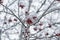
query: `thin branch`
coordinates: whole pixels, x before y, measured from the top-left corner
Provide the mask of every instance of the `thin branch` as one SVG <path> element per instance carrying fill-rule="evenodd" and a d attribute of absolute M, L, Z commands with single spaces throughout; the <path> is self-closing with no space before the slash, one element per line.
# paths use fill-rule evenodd
<path fill-rule="evenodd" d="M 23 30 L 23 25 L 21 25 L 22 27 L 21 26 L 21 31 L 19 36 L 19 40 L 22 40 Z"/>
<path fill-rule="evenodd" d="M 14 11 L 12 11 L 7 7 L 2 4 L 1 5 L 11 11 L 13 16 L 15 16 L 24 26 L 25 27 L 26 27 L 22 21 L 21 20 L 21 19 L 16 16 L 13 12 Z M 9 12 L 9 14 L 10 14 L 10 13 Z"/>
<path fill-rule="evenodd" d="M 9 7 L 2 5 L 4 4 L 0 4 L 7 9 L 14 15 L 13 11 L 8 8 Z"/>
<path fill-rule="evenodd" d="M 19 5 L 20 0 L 18 0 L 18 17 L 20 17 L 19 12 L 19 7 L 20 3 Z"/>
<path fill-rule="evenodd" d="M 2 35 L 2 30 L 0 28 L 0 40 L 1 40 L 1 35 L 2 37 L 1 33 Z"/>
<path fill-rule="evenodd" d="M 40 21 L 40 20 L 45 14 L 55 1 L 56 0 L 54 0 L 45 11 L 42 15 L 38 20 L 37 22 L 32 25 L 34 25 Z"/>
<path fill-rule="evenodd" d="M 46 14 L 42 15 L 44 16 L 48 15 L 48 14 L 57 10 L 60 10 L 60 8 L 57 8 L 49 10 Z"/>
<path fill-rule="evenodd" d="M 48 11 L 45 15 L 46 15 L 57 10 L 60 10 L 60 8 L 54 8 L 56 9 L 52 9 Z"/>
<path fill-rule="evenodd" d="M 1 12 L 5 12 L 5 13 L 15 16 L 13 14 L 3 11 L 0 11 Z M 11 26 L 12 27 L 6 29 L 1 33 L 3 33 L 7 30 L 14 26 L 15 25 Z M 15 26 L 17 25 L 16 23 Z M 22 25 L 25 27 L 23 24 Z M 19 23 L 20 23 L 20 22 L 19 21 Z"/>
<path fill-rule="evenodd" d="M 55 22 L 57 23 L 54 23 L 51 25 L 60 24 L 60 22 Z"/>
<path fill-rule="evenodd" d="M 8 7 L 14 4 L 17 0 L 14 0 L 13 2 L 8 5 Z"/>
<path fill-rule="evenodd" d="M 8 39 L 11 40 L 8 34 L 9 33 L 5 33 Z"/>
<path fill-rule="evenodd" d="M 45 3 L 47 1 L 45 0 L 41 5 L 37 11 L 35 12 L 38 13 L 39 11 Z"/>
<path fill-rule="evenodd" d="M 19 22 L 17 23 L 6 29 L 4 29 L 4 31 L 1 32 L 3 33 L 8 30 L 12 28 L 13 28 L 21 22 Z"/>
<path fill-rule="evenodd" d="M 34 34 L 31 34 L 32 36 L 37 34 L 38 33 L 42 31 L 38 31 Z M 60 22 L 57 22 L 50 25 L 60 24 Z M 43 30 L 46 28 L 50 28 L 48 26 L 42 29 Z"/>
<path fill-rule="evenodd" d="M 7 19 L 6 15 L 7 16 L 7 12 L 6 14 L 4 17 L 4 21 L 8 20 Z M 8 13 L 8 10 L 3 7 L 3 12 L 5 9 Z M 6 6 L 7 6 L 7 5 L 6 4 Z M 4 24 L 3 23 L 3 25 L 4 25 Z"/>
<path fill-rule="evenodd" d="M 31 4 L 32 4 L 32 0 L 29 0 L 28 12 L 29 12 Z"/>

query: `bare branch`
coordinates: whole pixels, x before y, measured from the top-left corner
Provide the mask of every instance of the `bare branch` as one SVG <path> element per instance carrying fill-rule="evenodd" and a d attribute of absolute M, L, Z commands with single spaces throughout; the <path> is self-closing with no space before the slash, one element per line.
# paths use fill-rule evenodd
<path fill-rule="evenodd" d="M 19 12 L 19 4 L 20 0 L 18 0 L 18 17 L 20 17 Z"/>
<path fill-rule="evenodd" d="M 4 31 L 1 32 L 3 33 L 8 30 L 15 27 L 16 26 L 21 22 L 19 22 L 17 23 L 6 29 L 4 29 Z"/>
<path fill-rule="evenodd" d="M 5 33 L 8 39 L 11 40 L 8 34 L 6 33 Z"/>
<path fill-rule="evenodd" d="M 21 19 L 16 16 L 13 12 L 14 11 L 12 11 L 7 7 L 2 4 L 1 5 L 11 11 L 13 16 L 15 16 L 24 26 L 25 27 L 26 27 L 22 21 L 21 20 Z M 9 14 L 10 14 L 10 13 L 9 12 Z"/>
<path fill-rule="evenodd" d="M 8 7 L 9 7 L 14 4 L 17 0 L 14 0 L 13 2 L 8 5 Z"/>
<path fill-rule="evenodd" d="M 42 15 L 38 20 L 37 22 L 32 25 L 34 25 L 40 21 L 40 20 L 45 14 L 55 1 L 56 0 L 54 0 L 45 11 Z"/>
<path fill-rule="evenodd" d="M 46 15 L 57 10 L 60 10 L 60 8 L 53 8 L 55 9 L 51 9 L 44 15 Z"/>
<path fill-rule="evenodd" d="M 29 0 L 28 12 L 29 12 L 30 8 L 31 5 L 33 0 Z"/>
<path fill-rule="evenodd" d="M 42 16 L 46 16 L 46 15 L 57 10 L 60 10 L 60 8 L 57 8 L 49 10 L 46 14 L 45 14 Z"/>
<path fill-rule="evenodd" d="M 41 12 L 39 10 L 41 9 L 44 4 L 45 4 L 46 0 L 44 0 L 44 1 L 36 12 L 36 13 Z"/>

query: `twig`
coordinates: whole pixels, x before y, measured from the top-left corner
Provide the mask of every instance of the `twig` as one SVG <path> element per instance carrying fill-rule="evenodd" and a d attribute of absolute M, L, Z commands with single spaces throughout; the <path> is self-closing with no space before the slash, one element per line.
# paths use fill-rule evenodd
<path fill-rule="evenodd" d="M 39 11 L 45 3 L 47 1 L 45 0 L 36 12 L 37 14 Z"/>
<path fill-rule="evenodd" d="M 12 11 L 7 7 L 2 4 L 1 5 L 9 10 L 10 10 L 10 11 L 14 17 L 15 16 L 24 26 L 25 27 L 26 27 L 22 21 L 21 20 L 21 19 L 16 16 L 13 12 L 14 11 Z M 9 12 L 9 14 L 10 14 L 10 13 Z"/>
<path fill-rule="evenodd" d="M 28 12 L 29 12 L 31 4 L 32 4 L 32 0 L 29 0 Z"/>
<path fill-rule="evenodd" d="M 37 22 L 32 25 L 34 25 L 40 21 L 40 20 L 48 10 L 52 5 L 55 1 L 56 0 L 54 0 L 45 11 L 42 15 L 38 20 Z"/>

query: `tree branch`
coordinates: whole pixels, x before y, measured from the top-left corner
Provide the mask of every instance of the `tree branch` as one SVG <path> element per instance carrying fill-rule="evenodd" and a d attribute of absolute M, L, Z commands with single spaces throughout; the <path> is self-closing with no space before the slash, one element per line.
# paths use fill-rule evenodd
<path fill-rule="evenodd" d="M 33 0 L 29 0 L 28 12 L 29 12 L 32 1 Z"/>
<path fill-rule="evenodd" d="M 13 2 L 8 5 L 8 8 L 10 6 L 18 0 L 14 0 Z"/>
<path fill-rule="evenodd" d="M 40 18 L 39 18 L 37 22 L 32 25 L 34 25 L 40 21 L 41 18 L 42 20 L 42 18 L 45 14 L 55 1 L 56 0 L 54 0 L 45 11 Z"/>
<path fill-rule="evenodd" d="M 45 3 L 47 1 L 45 0 L 36 12 L 37 14 L 39 11 Z"/>
<path fill-rule="evenodd" d="M 6 29 L 3 29 L 5 30 L 1 32 L 3 33 L 8 30 L 14 27 L 20 23 L 19 21 L 18 23 L 17 23 Z"/>
<path fill-rule="evenodd" d="M 26 27 L 22 21 L 21 20 L 21 19 L 16 16 L 13 12 L 14 11 L 12 11 L 7 7 L 2 4 L 1 5 L 9 10 L 12 14 L 11 15 L 15 16 L 24 26 L 25 27 Z M 9 14 L 10 14 L 10 13 L 9 12 Z"/>

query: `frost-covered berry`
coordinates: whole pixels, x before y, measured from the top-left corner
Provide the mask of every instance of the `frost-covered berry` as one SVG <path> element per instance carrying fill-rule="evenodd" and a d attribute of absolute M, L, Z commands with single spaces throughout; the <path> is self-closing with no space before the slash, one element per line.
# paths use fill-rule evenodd
<path fill-rule="evenodd" d="M 56 36 L 60 36 L 60 32 L 59 34 L 56 34 Z"/>
<path fill-rule="evenodd" d="M 39 29 L 40 32 L 42 29 Z"/>
<path fill-rule="evenodd" d="M 9 18 L 8 22 L 12 22 L 11 18 L 10 20 Z"/>
<path fill-rule="evenodd" d="M 25 14 L 28 15 L 29 15 L 28 11 L 25 11 Z"/>
<path fill-rule="evenodd" d="M 27 14 L 29 12 L 26 11 L 25 13 Z"/>
<path fill-rule="evenodd" d="M 19 7 L 24 8 L 24 5 L 20 4 Z"/>
<path fill-rule="evenodd" d="M 38 25 L 42 26 L 44 24 L 41 23 Z"/>
<path fill-rule="evenodd" d="M 33 23 L 31 19 L 29 17 L 26 22 L 28 23 L 26 24 L 32 24 Z"/>
<path fill-rule="evenodd" d="M 50 23 L 48 27 L 51 28 L 52 26 Z"/>
<path fill-rule="evenodd" d="M 49 35 L 47 32 L 45 35 Z"/>
<path fill-rule="evenodd" d="M 35 32 L 36 30 L 37 32 L 37 28 L 33 28 Z"/>
<path fill-rule="evenodd" d="M 4 22 L 4 24 L 7 24 L 7 22 Z"/>
<path fill-rule="evenodd" d="M 33 19 L 34 19 L 38 18 L 34 16 Z"/>
<path fill-rule="evenodd" d="M 17 19 L 14 19 L 14 21 L 17 21 Z"/>

